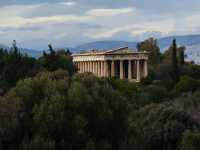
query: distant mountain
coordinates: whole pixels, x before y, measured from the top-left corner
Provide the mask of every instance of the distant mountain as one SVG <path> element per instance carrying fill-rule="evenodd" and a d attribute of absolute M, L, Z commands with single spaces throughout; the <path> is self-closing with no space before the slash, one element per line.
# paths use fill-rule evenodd
<path fill-rule="evenodd" d="M 71 48 L 72 51 L 78 51 L 82 50 L 97 49 L 101 50 L 104 49 L 110 49 L 122 47 L 126 47 L 127 46 L 131 48 L 136 48 L 137 42 L 133 41 L 134 42 L 120 41 L 114 41 L 108 40 L 106 41 L 99 41 L 88 43 L 86 43 L 82 45 L 80 45 L 74 48 Z M 163 52 L 171 45 L 173 38 L 176 38 L 177 40 L 178 45 L 183 46 L 190 46 L 198 44 L 200 44 L 200 35 L 188 35 L 184 36 L 174 36 L 166 37 L 158 39 L 158 43 L 160 47 L 162 52 Z"/>
<path fill-rule="evenodd" d="M 174 36 L 166 37 L 158 39 L 158 43 L 161 50 L 161 52 L 163 52 L 168 49 L 172 42 L 173 38 L 176 38 L 178 46 L 185 46 L 186 48 L 187 61 L 188 60 L 192 60 L 200 64 L 200 35 L 186 35 L 184 36 Z M 105 49 L 110 49 L 122 47 L 126 47 L 127 46 L 131 48 L 136 48 L 137 42 L 117 41 L 111 41 L 107 40 L 109 41 L 100 41 L 88 43 L 81 45 L 71 49 L 71 51 L 76 52 L 76 51 L 94 49 L 100 50 Z"/>
<path fill-rule="evenodd" d="M 185 46 L 186 48 L 186 52 L 185 52 L 187 57 L 186 60 L 190 61 L 194 61 L 195 63 L 200 64 L 200 35 L 188 35 L 184 36 L 174 36 L 162 38 L 158 40 L 160 48 L 161 48 L 161 52 L 164 52 L 170 45 L 174 37 L 175 39 L 176 37 L 177 43 L 180 46 Z"/>
<path fill-rule="evenodd" d="M 173 38 L 176 38 L 178 45 L 182 46 L 186 46 L 187 47 L 200 44 L 200 35 L 188 35 L 184 36 L 175 36 L 165 37 L 158 40 L 159 45 L 162 51 L 162 52 L 166 50 L 170 45 L 172 42 Z"/>
<path fill-rule="evenodd" d="M 36 50 L 30 49 L 20 48 L 20 51 L 23 53 L 33 57 L 38 58 L 43 55 L 43 51 Z"/>
<path fill-rule="evenodd" d="M 24 54 L 26 54 L 33 57 L 38 58 L 41 56 L 42 56 L 43 52 L 41 51 L 30 49 L 22 48 L 18 49 Z M 9 49 L 9 47 L 5 45 L 1 44 L 0 43 L 0 48 L 7 49 Z"/>
<path fill-rule="evenodd" d="M 137 43 L 135 42 L 118 41 L 113 41 L 110 40 L 106 41 L 100 41 L 88 43 L 78 46 L 72 49 L 75 51 L 85 50 L 94 49 L 102 50 L 105 49 L 112 49 L 122 47 L 127 47 L 127 46 L 131 48 L 135 48 Z"/>
<path fill-rule="evenodd" d="M 186 35 L 182 36 L 174 36 L 166 37 L 158 39 L 158 43 L 162 52 L 163 52 L 167 49 L 168 49 L 172 42 L 173 38 L 176 38 L 179 46 L 185 46 L 186 48 L 187 61 L 188 60 L 192 60 L 200 64 L 200 35 Z M 108 49 L 112 49 L 121 47 L 125 47 L 136 48 L 137 42 L 133 41 L 133 42 L 122 41 L 109 40 L 105 41 L 99 41 L 83 44 L 73 48 L 68 48 L 73 52 L 75 52 L 83 50 L 88 50 L 95 49 L 99 50 Z M 23 51 L 22 52 L 34 57 L 38 58 L 38 57 L 42 56 L 42 51 L 35 50 L 23 48 L 19 50 Z M 0 48 L 6 48 L 8 47 L 0 43 Z"/>
<path fill-rule="evenodd" d="M 6 45 L 0 44 L 0 48 L 6 49 L 7 48 L 8 48 Z"/>

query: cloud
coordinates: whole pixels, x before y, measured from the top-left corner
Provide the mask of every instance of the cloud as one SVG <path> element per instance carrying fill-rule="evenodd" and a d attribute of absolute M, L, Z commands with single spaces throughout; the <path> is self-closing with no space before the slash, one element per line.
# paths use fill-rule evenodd
<path fill-rule="evenodd" d="M 59 4 L 67 6 L 71 7 L 69 6 L 73 6 L 77 4 L 75 1 L 70 1 L 66 2 L 60 2 Z"/>
<path fill-rule="evenodd" d="M 13 17 L 20 16 L 24 14 L 29 13 L 35 11 L 37 11 L 35 10 L 43 5 L 44 4 L 35 4 L 33 5 L 13 5 L 1 7 L 0 12 L 0 19 L 5 19 Z"/>
<path fill-rule="evenodd" d="M 85 35 L 91 38 L 95 39 L 114 38 L 115 35 L 122 32 L 128 32 L 133 35 L 132 36 L 136 37 L 140 37 L 148 32 L 150 33 L 151 32 L 155 33 L 156 32 L 158 33 L 159 31 L 160 35 L 161 36 L 165 36 L 172 32 L 173 32 L 175 23 L 173 19 L 164 19 L 164 20 L 149 22 L 145 22 L 135 23 L 128 25 L 125 26 L 125 25 L 117 27 L 107 28 L 108 27 L 101 29 L 101 30 L 90 33 L 85 33 Z M 160 32 L 162 31 L 162 35 Z"/>
<path fill-rule="evenodd" d="M 171 3 L 166 0 L 115 0 L 117 1 L 109 0 L 28 0 L 2 0 L 0 3 L 0 43 L 8 43 L 14 39 L 22 43 L 27 47 L 38 48 L 45 46 L 50 42 L 57 45 L 60 47 L 65 45 L 70 46 L 75 46 L 87 42 L 106 39 L 111 40 L 115 39 L 120 40 L 131 40 L 132 38 L 136 40 L 142 40 L 150 36 L 160 37 L 170 35 L 179 34 L 177 35 L 199 33 L 200 29 L 200 24 L 199 20 L 200 16 L 199 8 L 200 2 L 199 0 L 178 0 Z"/>
<path fill-rule="evenodd" d="M 92 16 L 98 17 L 103 16 L 113 16 L 123 14 L 131 13 L 132 11 L 132 14 L 135 10 L 132 8 L 126 8 L 112 9 L 106 9 L 103 8 L 99 9 L 93 9 L 88 11 L 87 14 L 87 15 Z"/>
<path fill-rule="evenodd" d="M 17 9 L 17 11 L 15 13 L 11 14 L 6 18 L 5 18 L 2 20 L 0 20 L 0 27 L 10 27 L 17 28 L 29 25 L 47 24 L 47 25 L 51 23 L 54 24 L 69 22 L 78 23 L 84 23 L 91 22 L 98 18 L 99 17 L 107 17 L 119 15 L 129 13 L 134 11 L 134 9 L 132 8 L 111 9 L 93 9 L 89 10 L 83 15 L 57 15 L 53 16 L 33 17 L 29 18 L 25 17 L 19 15 L 22 13 L 26 13 L 27 10 L 34 9 L 35 9 L 42 6 L 41 5 L 27 6 L 26 7 L 21 5 L 19 6 L 12 6 L 8 9 L 10 10 L 13 8 Z M 0 13 L 5 13 L 5 9 L 1 10 L 0 9 Z M 19 10 L 18 11 L 19 8 L 24 8 Z M 18 15 L 13 15 L 16 14 Z"/>

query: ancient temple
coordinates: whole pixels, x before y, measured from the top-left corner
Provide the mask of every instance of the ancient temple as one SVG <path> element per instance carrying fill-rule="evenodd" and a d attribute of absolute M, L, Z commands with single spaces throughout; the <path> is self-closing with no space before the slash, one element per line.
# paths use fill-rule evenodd
<path fill-rule="evenodd" d="M 137 81 L 139 82 L 140 80 L 148 75 L 148 62 L 147 64 L 148 58 L 148 53 L 146 52 L 137 52 L 134 50 L 127 47 L 122 47 L 124 48 L 112 49 L 114 50 L 98 51 L 94 50 L 83 52 L 77 53 L 72 55 L 73 57 L 73 61 L 75 64 L 77 68 L 79 73 L 88 72 L 90 72 L 94 74 L 99 77 L 113 77 L 123 79 L 127 79 L 131 81 Z"/>

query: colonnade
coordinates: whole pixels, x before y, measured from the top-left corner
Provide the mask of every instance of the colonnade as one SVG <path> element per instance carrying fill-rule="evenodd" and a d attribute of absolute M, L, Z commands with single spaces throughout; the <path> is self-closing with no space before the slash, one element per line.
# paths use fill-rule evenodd
<path fill-rule="evenodd" d="M 79 73 L 90 72 L 94 74 L 99 77 L 106 77 L 108 76 L 107 72 L 108 68 L 107 63 L 106 61 L 80 61 L 82 62 L 77 62 L 75 63 L 79 72 Z"/>
<path fill-rule="evenodd" d="M 117 77 L 121 79 L 125 79 L 132 80 L 140 81 L 141 79 L 142 78 L 147 76 L 148 74 L 148 69 L 147 60 L 112 60 L 108 61 L 83 61 L 75 62 L 75 66 L 76 65 L 79 72 L 79 73 L 90 72 L 94 73 L 96 76 L 101 77 Z"/>

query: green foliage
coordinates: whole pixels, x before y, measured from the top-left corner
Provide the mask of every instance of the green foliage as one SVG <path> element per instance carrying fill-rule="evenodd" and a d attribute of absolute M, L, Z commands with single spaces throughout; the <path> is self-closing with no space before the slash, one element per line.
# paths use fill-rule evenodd
<path fill-rule="evenodd" d="M 147 50 L 150 54 L 150 62 L 149 75 L 139 83 L 131 82 L 124 80 L 105 78 L 98 78 L 90 73 L 75 74 L 75 69 L 72 61 L 71 52 L 63 49 L 56 51 L 49 44 L 49 53 L 44 53 L 42 57 L 37 60 L 22 54 L 19 51 L 14 41 L 11 51 L 0 50 L 0 94 L 3 95 L 0 99 L 0 149 L 11 150 L 33 150 L 35 149 L 48 150 L 130 150 L 134 149 L 141 150 L 156 150 L 189 149 L 193 150 L 198 148 L 200 127 L 199 128 L 200 118 L 200 91 L 200 66 L 184 63 L 183 52 L 180 51 L 181 48 L 176 48 L 176 43 L 174 40 L 169 53 L 163 54 L 163 59 L 167 58 L 169 63 L 164 62 L 160 65 L 160 54 L 156 40 L 150 39 L 138 44 L 139 51 Z M 180 81 L 176 81 L 174 75 L 176 69 L 180 76 Z M 172 62 L 178 65 L 173 67 Z M 8 92 L 2 91 L 7 88 Z"/>
<path fill-rule="evenodd" d="M 158 103 L 164 101 L 164 100 L 167 96 L 167 90 L 163 87 L 156 85 L 153 84 L 143 87 L 142 88 L 140 92 L 141 92 L 140 97 L 139 99 L 145 101 L 146 101 L 147 104 L 154 103 Z"/>
<path fill-rule="evenodd" d="M 181 80 L 176 84 L 175 89 L 177 92 L 182 93 L 180 92 L 185 92 L 194 91 L 200 87 L 200 85 L 199 81 L 196 80 L 191 77 L 187 76 L 183 76 L 179 79 Z"/>
<path fill-rule="evenodd" d="M 177 54 L 177 50 L 176 39 L 174 39 L 172 45 L 172 58 L 171 56 L 172 60 L 171 59 L 172 67 L 172 74 L 174 75 L 172 75 L 174 79 L 175 82 L 177 82 L 179 78 L 178 72 L 179 74 L 178 69 L 178 65 Z"/>
<path fill-rule="evenodd" d="M 113 87 L 118 90 L 121 94 L 129 99 L 134 98 L 136 97 L 137 93 L 137 88 L 138 84 L 134 82 L 130 82 L 126 80 L 113 80 L 112 83 Z"/>
<path fill-rule="evenodd" d="M 167 64 L 171 64 L 172 60 L 173 47 L 173 43 L 162 55 L 162 57 L 161 62 Z M 185 64 L 185 55 L 184 53 L 186 48 L 183 46 L 177 47 L 177 46 L 176 44 L 176 49 L 177 49 L 176 53 L 177 61 L 178 61 L 180 66 L 181 66 Z"/>
<path fill-rule="evenodd" d="M 155 74 L 154 70 L 149 70 L 148 75 L 146 78 L 142 78 L 140 82 L 142 86 L 143 85 L 147 85 L 151 84 L 154 80 L 155 78 Z"/>
<path fill-rule="evenodd" d="M 148 61 L 150 65 L 154 66 L 153 67 L 157 66 L 160 62 L 160 48 L 158 47 L 157 40 L 153 39 L 154 38 L 150 38 L 140 43 L 138 43 L 137 47 L 138 51 L 145 51 L 149 52 L 149 61 Z"/>
<path fill-rule="evenodd" d="M 185 64 L 185 53 L 184 52 L 186 48 L 185 47 L 181 47 L 178 49 L 179 57 L 179 62 L 180 66 L 181 66 Z"/>
<path fill-rule="evenodd" d="M 160 65 L 156 68 L 154 72 L 155 72 L 155 75 L 154 82 L 157 81 L 159 81 L 160 86 L 163 86 L 169 90 L 171 90 L 173 87 L 175 83 L 171 74 L 172 74 L 172 70 L 171 65 L 167 64 L 162 64 Z"/>
<path fill-rule="evenodd" d="M 49 71 L 57 71 L 55 70 L 60 69 L 67 70 L 70 76 L 71 75 L 75 72 L 75 67 L 72 61 L 71 53 L 68 49 L 67 51 L 63 50 L 58 50 L 57 52 L 53 49 L 51 45 L 49 45 L 49 53 L 43 52 L 43 56 L 38 60 L 39 64 L 40 64 Z"/>
<path fill-rule="evenodd" d="M 200 80 L 200 66 L 199 65 L 195 65 L 193 64 L 188 66 L 188 70 L 189 70 L 187 74 L 193 78 L 199 80 Z"/>
<path fill-rule="evenodd" d="M 130 139 L 129 147 L 133 149 L 156 150 L 166 150 L 177 149 L 181 142 L 183 133 L 187 130 L 192 130 L 192 131 L 198 128 L 200 128 L 199 127 L 198 123 L 185 113 L 181 111 L 176 110 L 173 106 L 164 104 L 156 104 L 158 105 L 153 104 L 155 105 L 150 105 L 143 108 L 138 111 L 134 112 L 133 113 L 130 119 L 130 132 L 133 133 Z"/>
<path fill-rule="evenodd" d="M 196 133 L 197 132 L 192 132 L 189 131 L 185 132 L 183 137 L 182 144 L 182 149 L 185 150 L 199 150 L 200 144 L 200 132 Z"/>
<path fill-rule="evenodd" d="M 15 86 L 16 82 L 19 80 L 24 78 L 28 76 L 32 76 L 35 74 L 34 70 L 36 62 L 36 60 L 35 59 L 22 54 L 21 54 L 17 48 L 16 46 L 14 50 L 11 49 L 9 52 L 6 50 L 0 50 L 0 60 L 1 58 L 0 65 L 0 77 L 1 81 L 0 83 L 0 87 L 4 92 L 0 94 L 2 94 L 6 91 L 11 87 Z"/>
<path fill-rule="evenodd" d="M 24 140 L 24 141 L 20 149 L 23 150 L 56 150 L 55 146 L 55 142 L 48 140 L 45 138 L 43 138 L 39 136 L 35 136 L 33 139 L 29 140 Z"/>
<path fill-rule="evenodd" d="M 55 149 L 83 149 L 87 147 L 89 139 L 93 139 L 94 143 L 95 149 L 99 149 L 102 143 L 107 143 L 106 145 L 115 149 L 120 149 L 127 133 L 128 123 L 127 116 L 128 112 L 126 102 L 112 87 L 106 80 L 101 80 L 90 74 L 79 74 L 74 76 L 70 82 L 67 72 L 57 71 L 58 72 L 46 73 L 42 73 L 31 79 L 31 78 L 20 81 L 15 88 L 10 91 L 6 96 L 2 98 L 0 108 L 0 113 L 6 114 L 4 118 L 0 117 L 0 137 L 2 145 L 4 149 L 11 149 L 9 148 L 17 149 L 22 146 L 25 149 L 31 147 L 38 147 L 38 149 L 43 148 L 38 145 L 44 141 L 44 149 L 50 149 L 55 145 Z M 30 139 L 23 143 L 24 139 Z"/>

